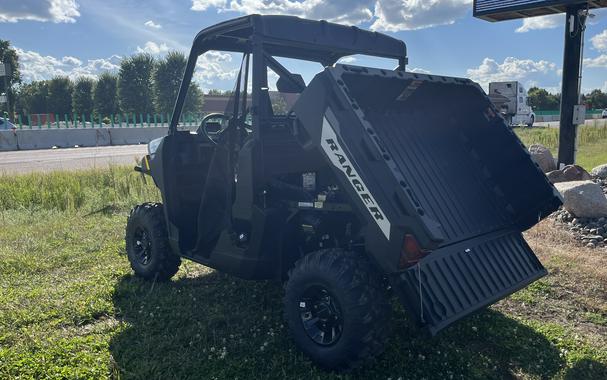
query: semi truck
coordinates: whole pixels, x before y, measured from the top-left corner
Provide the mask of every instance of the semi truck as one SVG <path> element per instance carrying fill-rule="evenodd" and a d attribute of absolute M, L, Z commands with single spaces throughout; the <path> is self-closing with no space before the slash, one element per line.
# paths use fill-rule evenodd
<path fill-rule="evenodd" d="M 528 103 L 528 98 L 527 91 L 520 82 L 514 81 L 508 81 L 504 82 L 491 82 L 489 85 L 489 97 L 491 101 L 499 111 L 502 116 L 510 126 L 523 126 L 532 127 L 535 121 L 535 115 L 532 108 Z"/>

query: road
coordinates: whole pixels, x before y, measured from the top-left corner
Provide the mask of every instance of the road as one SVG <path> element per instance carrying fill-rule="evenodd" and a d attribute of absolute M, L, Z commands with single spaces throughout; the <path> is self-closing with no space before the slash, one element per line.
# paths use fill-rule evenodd
<path fill-rule="evenodd" d="M 129 145 L 123 146 L 85 147 L 79 148 L 36 150 L 0 152 L 0 173 L 15 173 L 44 172 L 58 170 L 74 170 L 96 168 L 105 168 L 111 165 L 135 165 L 135 159 L 139 159 L 147 153 L 147 145 Z"/>

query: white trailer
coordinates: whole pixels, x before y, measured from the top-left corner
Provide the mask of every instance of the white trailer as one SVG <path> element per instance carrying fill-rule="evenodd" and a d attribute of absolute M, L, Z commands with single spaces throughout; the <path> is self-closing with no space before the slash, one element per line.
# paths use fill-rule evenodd
<path fill-rule="evenodd" d="M 491 82 L 489 85 L 489 97 L 493 103 L 508 123 L 512 126 L 525 126 L 532 127 L 535 121 L 535 115 L 531 106 L 529 106 L 527 92 L 521 83 L 513 81 L 507 82 Z"/>

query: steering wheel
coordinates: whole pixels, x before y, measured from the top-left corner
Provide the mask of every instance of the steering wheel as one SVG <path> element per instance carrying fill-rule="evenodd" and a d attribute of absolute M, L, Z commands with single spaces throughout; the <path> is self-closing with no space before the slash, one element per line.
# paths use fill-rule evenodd
<path fill-rule="evenodd" d="M 205 116 L 202 120 L 197 130 L 197 133 L 205 135 L 209 140 L 216 144 L 219 144 L 219 139 L 222 133 L 226 131 L 228 127 L 228 117 L 221 113 L 212 113 Z M 213 123 L 211 121 L 215 119 L 219 119 L 222 121 Z"/>

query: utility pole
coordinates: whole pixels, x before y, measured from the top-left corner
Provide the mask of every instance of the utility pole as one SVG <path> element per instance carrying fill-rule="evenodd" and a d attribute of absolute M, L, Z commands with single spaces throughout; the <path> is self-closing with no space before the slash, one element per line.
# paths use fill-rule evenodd
<path fill-rule="evenodd" d="M 588 17 L 587 5 L 583 4 L 578 4 L 566 7 L 566 18 L 564 52 L 563 73 L 561 97 L 560 135 L 559 140 L 558 163 L 559 167 L 575 163 L 577 131 L 578 124 L 583 123 L 585 118 L 583 107 L 580 107 L 581 99 L 581 79 L 583 42 L 586 18 Z"/>

